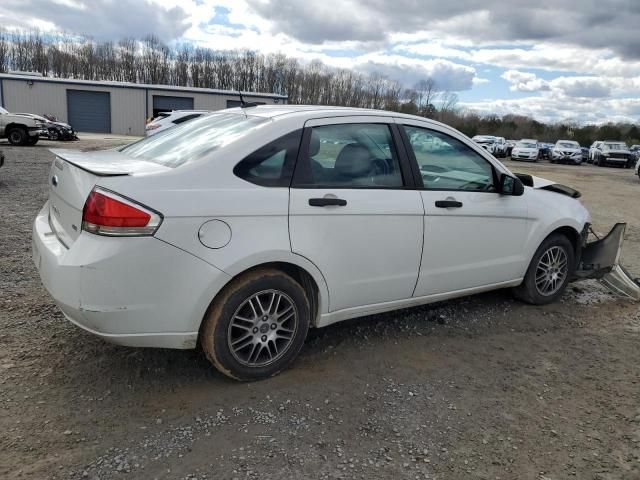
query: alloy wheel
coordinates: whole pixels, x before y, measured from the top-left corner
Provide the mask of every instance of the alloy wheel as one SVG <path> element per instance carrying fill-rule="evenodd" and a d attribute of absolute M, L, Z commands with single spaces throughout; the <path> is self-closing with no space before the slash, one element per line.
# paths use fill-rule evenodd
<path fill-rule="evenodd" d="M 234 314 L 229 324 L 227 336 L 228 346 L 234 358 L 244 366 L 253 367 L 264 367 L 280 359 L 290 348 L 298 328 L 298 313 L 294 302 L 287 294 L 278 290 L 265 290 L 252 295 L 241 304 Z"/>
<path fill-rule="evenodd" d="M 539 261 L 536 269 L 535 280 L 536 288 L 539 294 L 545 296 L 551 296 L 558 292 L 564 283 L 569 271 L 568 258 L 566 251 L 561 246 L 552 246 L 544 252 Z"/>

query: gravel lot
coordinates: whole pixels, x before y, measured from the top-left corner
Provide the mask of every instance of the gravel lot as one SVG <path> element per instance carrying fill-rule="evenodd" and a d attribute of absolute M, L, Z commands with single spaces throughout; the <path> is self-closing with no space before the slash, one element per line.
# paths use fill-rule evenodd
<path fill-rule="evenodd" d="M 535 308 L 515 302 L 505 291 L 346 322 L 312 333 L 295 366 L 274 379 L 250 384 L 237 384 L 216 373 L 199 352 L 125 348 L 107 344 L 66 323 L 41 286 L 30 257 L 31 222 L 46 199 L 48 169 L 52 157 L 47 148 L 65 146 L 43 141 L 36 146 L 19 148 L 0 143 L 8 162 L 0 171 L 0 450 L 0 478 L 180 479 L 275 478 L 558 479 L 640 479 L 640 311 L 638 305 L 612 297 L 594 281 L 575 284 L 558 304 Z M 537 174 L 579 188 L 599 230 L 605 232 L 617 219 L 630 222 L 623 261 L 640 276 L 640 183 L 630 170 L 506 162 L 515 171 Z M 123 139 L 92 139 L 70 145 L 74 148 L 106 148 L 122 143 Z"/>

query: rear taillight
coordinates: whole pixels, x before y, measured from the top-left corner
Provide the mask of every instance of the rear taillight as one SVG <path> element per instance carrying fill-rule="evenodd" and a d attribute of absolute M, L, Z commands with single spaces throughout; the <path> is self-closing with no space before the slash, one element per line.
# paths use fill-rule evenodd
<path fill-rule="evenodd" d="M 150 209 L 108 190 L 97 187 L 90 194 L 84 205 L 82 223 L 82 229 L 93 234 L 112 236 L 149 236 L 154 234 L 162 221 L 162 215 Z"/>

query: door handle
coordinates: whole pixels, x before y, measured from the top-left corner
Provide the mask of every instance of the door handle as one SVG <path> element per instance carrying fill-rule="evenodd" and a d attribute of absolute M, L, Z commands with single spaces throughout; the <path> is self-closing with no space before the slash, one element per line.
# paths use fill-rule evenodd
<path fill-rule="evenodd" d="M 310 206 L 316 207 L 333 206 L 346 206 L 348 201 L 338 198 L 326 197 L 324 198 L 310 198 L 308 202 Z"/>
<path fill-rule="evenodd" d="M 435 202 L 435 206 L 438 208 L 459 208 L 463 206 L 463 203 L 455 200 L 439 200 Z"/>

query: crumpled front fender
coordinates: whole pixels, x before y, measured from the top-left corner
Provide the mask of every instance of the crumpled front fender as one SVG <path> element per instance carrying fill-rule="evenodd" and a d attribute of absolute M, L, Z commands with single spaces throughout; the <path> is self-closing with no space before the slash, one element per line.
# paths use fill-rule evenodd
<path fill-rule="evenodd" d="M 574 273 L 574 280 L 593 278 L 599 279 L 613 293 L 636 300 L 640 300 L 640 282 L 632 277 L 619 263 L 626 225 L 625 223 L 617 223 L 606 236 L 595 241 L 586 243 L 582 248 L 578 267 Z"/>

